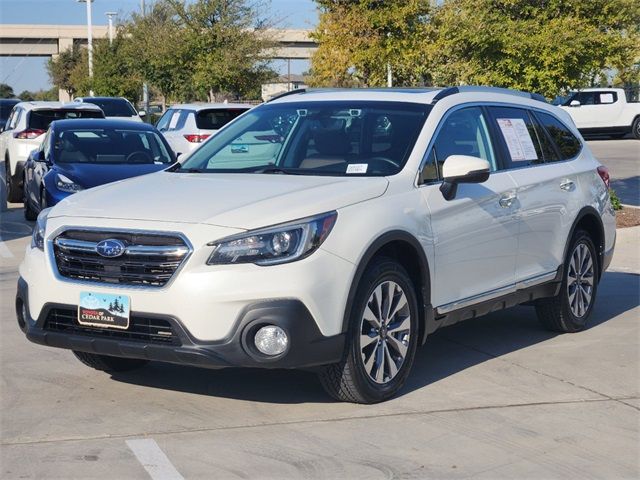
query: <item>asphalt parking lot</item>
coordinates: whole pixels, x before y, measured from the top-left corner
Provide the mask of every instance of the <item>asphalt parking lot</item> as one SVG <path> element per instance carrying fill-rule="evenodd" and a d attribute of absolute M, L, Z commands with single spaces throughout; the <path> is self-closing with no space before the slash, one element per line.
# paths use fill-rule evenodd
<path fill-rule="evenodd" d="M 640 474 L 640 227 L 619 230 L 613 263 L 600 285 L 596 307 L 588 329 L 574 335 L 556 335 L 541 329 L 530 307 L 518 307 L 436 332 L 420 351 L 410 380 L 397 399 L 371 406 L 335 403 L 327 397 L 312 373 L 291 371 L 226 370 L 215 371 L 153 363 L 137 372 L 109 375 L 86 368 L 68 351 L 42 347 L 29 343 L 18 328 L 13 310 L 17 268 L 29 240 L 31 225 L 24 221 L 18 204 L 2 214 L 0 253 L 0 382 L 1 478 L 30 478 L 99 479 L 246 478 L 518 478 L 638 478 Z M 639 197 L 640 142 L 631 140 L 589 142 L 594 152 L 610 168 L 616 189 L 625 204 Z"/>

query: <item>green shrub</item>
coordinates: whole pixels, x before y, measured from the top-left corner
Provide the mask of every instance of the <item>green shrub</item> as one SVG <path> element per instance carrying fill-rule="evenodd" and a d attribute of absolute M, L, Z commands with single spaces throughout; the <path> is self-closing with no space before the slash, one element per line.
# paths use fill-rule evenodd
<path fill-rule="evenodd" d="M 610 189 L 610 198 L 612 206 L 614 210 L 618 210 L 622 209 L 622 205 L 620 200 L 616 193 L 613 189 Z"/>

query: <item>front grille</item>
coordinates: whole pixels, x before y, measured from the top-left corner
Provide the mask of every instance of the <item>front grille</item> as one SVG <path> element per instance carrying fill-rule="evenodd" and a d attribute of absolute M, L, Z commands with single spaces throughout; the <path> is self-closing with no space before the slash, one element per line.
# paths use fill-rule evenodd
<path fill-rule="evenodd" d="M 155 287 L 165 286 L 190 252 L 189 247 L 181 237 L 175 235 L 108 231 L 67 230 L 54 239 L 53 246 L 56 264 L 60 275 L 69 278 L 91 282 L 98 282 L 125 285 L 141 285 Z M 120 240 L 126 247 L 124 254 L 113 258 L 104 257 L 98 254 L 96 247 L 100 241 L 109 239 Z"/>
<path fill-rule="evenodd" d="M 71 334 L 133 341 L 178 346 L 182 344 L 173 330 L 170 323 L 166 320 L 135 315 L 131 316 L 128 330 L 119 330 L 95 327 L 88 327 L 80 325 L 77 320 L 77 309 L 54 308 L 50 310 L 46 318 L 44 326 L 45 330 Z"/>

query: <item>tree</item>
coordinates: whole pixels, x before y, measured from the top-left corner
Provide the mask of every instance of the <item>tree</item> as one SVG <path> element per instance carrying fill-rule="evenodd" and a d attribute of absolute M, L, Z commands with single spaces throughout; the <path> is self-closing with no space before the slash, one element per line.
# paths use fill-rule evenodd
<path fill-rule="evenodd" d="M 429 40 L 429 16 L 431 9 L 429 0 L 398 0 L 391 2 L 379 0 L 317 0 L 320 10 L 320 22 L 312 36 L 320 45 L 312 60 L 310 83 L 315 86 L 383 86 L 387 84 L 387 67 L 391 70 L 394 85 L 405 86 L 422 84 L 428 63 L 422 45 Z"/>
<path fill-rule="evenodd" d="M 390 65 L 396 85 L 439 85 L 482 84 L 529 90 L 553 97 L 563 90 L 594 84 L 605 69 L 616 69 L 623 82 L 635 79 L 639 71 L 633 65 L 640 50 L 640 9 L 636 0 L 594 0 L 578 2 L 574 0 L 445 0 L 430 8 L 428 0 L 398 0 L 390 3 L 380 0 L 317 0 L 320 10 L 320 22 L 314 36 L 320 45 L 312 60 L 312 84 L 335 86 L 379 86 L 385 84 L 386 66 Z"/>
<path fill-rule="evenodd" d="M 57 100 L 59 95 L 57 86 L 50 89 L 46 90 L 31 91 L 25 90 L 21 92 L 18 96 L 21 100 L 26 101 L 53 101 Z"/>
<path fill-rule="evenodd" d="M 1 82 L 0 87 L 0 98 L 15 98 L 15 95 L 13 89 L 10 85 Z"/>
<path fill-rule="evenodd" d="M 590 85 L 605 68 L 624 69 L 631 65 L 640 48 L 640 10 L 636 0 L 593 0 L 586 2 L 563 0 L 449 0 L 436 10 L 432 18 L 433 40 L 424 46 L 429 59 L 431 80 L 435 84 L 485 84 L 534 91 L 553 98 L 559 91 Z"/>
<path fill-rule="evenodd" d="M 178 18 L 184 35 L 184 39 L 192 54 L 193 86 L 198 96 L 207 98 L 211 101 L 219 100 L 229 95 L 238 97 L 256 94 L 261 83 L 275 76 L 274 72 L 270 69 L 267 54 L 274 44 L 268 34 L 269 22 L 261 17 L 261 3 L 251 3 L 246 0 L 197 0 L 190 4 L 177 0 L 167 0 Z"/>
<path fill-rule="evenodd" d="M 164 98 L 180 101 L 185 100 L 193 96 L 192 78 L 193 62 L 194 53 L 187 41 L 184 30 L 173 6 L 166 0 L 160 0 L 152 5 L 146 16 L 133 14 L 130 20 L 122 26 L 120 31 L 125 40 L 120 51 L 121 57 L 139 77 L 150 83 L 158 89 Z"/>
<path fill-rule="evenodd" d="M 57 87 L 66 91 L 71 97 L 76 93 L 76 85 L 74 85 L 72 78 L 72 73 L 82 59 L 82 53 L 80 47 L 74 44 L 72 47 L 60 53 L 57 58 L 50 58 L 47 64 L 47 69 L 52 83 Z"/>
<path fill-rule="evenodd" d="M 83 49 L 80 54 L 80 58 L 70 73 L 69 79 L 74 88 L 76 95 L 88 95 L 91 90 L 98 96 L 115 96 L 127 98 L 135 104 L 140 97 L 140 92 L 142 88 L 142 82 L 139 74 L 135 72 L 125 50 L 126 40 L 120 32 L 111 45 L 107 39 L 96 39 L 93 46 L 93 78 L 89 77 L 88 70 L 88 52 Z"/>

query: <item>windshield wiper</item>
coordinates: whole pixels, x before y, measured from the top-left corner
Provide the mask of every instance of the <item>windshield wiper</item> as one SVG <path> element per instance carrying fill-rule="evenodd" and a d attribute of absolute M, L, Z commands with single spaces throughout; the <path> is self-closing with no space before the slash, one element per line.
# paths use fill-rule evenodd
<path fill-rule="evenodd" d="M 267 165 L 255 167 L 243 170 L 248 173 L 271 174 L 290 174 L 294 173 L 290 170 L 282 168 L 272 164 Z"/>
<path fill-rule="evenodd" d="M 200 173 L 204 172 L 204 169 L 194 168 L 184 168 L 182 164 L 176 163 L 166 171 L 185 173 Z"/>

